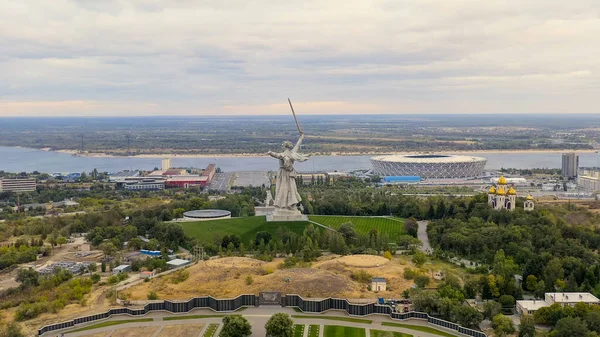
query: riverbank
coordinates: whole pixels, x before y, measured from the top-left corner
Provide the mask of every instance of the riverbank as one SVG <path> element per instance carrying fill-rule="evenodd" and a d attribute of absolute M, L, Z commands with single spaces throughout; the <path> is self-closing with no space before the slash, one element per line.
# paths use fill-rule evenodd
<path fill-rule="evenodd" d="M 471 155 L 495 153 L 496 154 L 532 154 L 536 153 L 557 154 L 568 152 L 585 153 L 594 153 L 598 151 L 594 150 L 575 150 L 571 149 L 559 150 L 482 150 L 460 151 L 442 151 L 412 152 L 337 152 L 313 154 L 313 155 L 334 156 L 372 156 L 383 155 L 406 154 L 432 153 L 441 154 L 473 154 Z M 62 153 L 65 153 L 80 157 L 99 158 L 146 158 L 150 159 L 173 158 L 184 158 L 188 159 L 201 158 L 248 157 L 267 157 L 267 154 L 253 153 L 214 154 L 204 154 L 200 153 L 192 154 L 170 154 L 166 153 L 156 154 L 141 154 L 129 156 L 121 156 L 95 152 L 85 152 L 81 153 L 77 150 L 57 150 L 53 151 L 47 147 L 39 150 Z"/>

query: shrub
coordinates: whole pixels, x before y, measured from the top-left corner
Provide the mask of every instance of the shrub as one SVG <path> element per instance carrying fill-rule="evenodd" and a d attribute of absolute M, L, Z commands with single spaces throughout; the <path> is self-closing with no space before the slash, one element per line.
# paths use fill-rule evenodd
<path fill-rule="evenodd" d="M 355 281 L 362 283 L 370 283 L 371 279 L 372 279 L 372 275 L 367 272 L 363 270 L 358 270 L 360 271 L 356 271 L 351 274 L 351 278 Z"/>
<path fill-rule="evenodd" d="M 254 281 L 251 275 L 248 275 L 246 278 L 246 285 L 251 285 L 253 282 Z"/>
<path fill-rule="evenodd" d="M 281 268 L 291 268 L 295 266 L 298 262 L 298 258 L 293 256 L 291 257 L 286 257 L 283 262 L 278 266 Z"/>
<path fill-rule="evenodd" d="M 172 274 L 171 281 L 173 284 L 177 284 L 183 282 L 189 278 L 189 271 L 185 270 L 180 270 Z"/>
<path fill-rule="evenodd" d="M 156 292 L 152 291 L 150 291 L 147 295 L 147 299 L 150 300 L 157 300 L 158 298 L 158 296 Z"/>
<path fill-rule="evenodd" d="M 93 274 L 90 276 L 90 280 L 91 279 L 93 283 L 97 283 L 99 282 L 101 278 L 99 274 Z"/>
<path fill-rule="evenodd" d="M 416 275 L 414 279 L 415 284 L 420 288 L 424 288 L 429 284 L 430 280 L 428 276 L 424 275 Z"/>
<path fill-rule="evenodd" d="M 389 260 L 392 260 L 393 256 L 391 252 L 387 251 L 385 251 L 383 256 L 385 256 L 383 257 Z"/>
<path fill-rule="evenodd" d="M 419 273 L 416 271 L 410 268 L 406 268 L 403 273 L 403 275 L 404 279 L 409 280 L 413 280 Z"/>

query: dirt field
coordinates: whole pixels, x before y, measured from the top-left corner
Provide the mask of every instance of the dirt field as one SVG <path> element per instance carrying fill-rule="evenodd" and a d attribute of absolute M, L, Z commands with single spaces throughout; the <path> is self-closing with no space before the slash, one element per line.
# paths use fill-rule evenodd
<path fill-rule="evenodd" d="M 186 270 L 191 274 L 187 280 L 178 284 L 173 283 L 170 276 L 161 277 L 132 287 L 124 291 L 131 295 L 130 300 L 146 300 L 150 291 L 155 291 L 160 299 L 188 299 L 192 297 L 209 295 L 222 298 L 230 298 L 241 294 L 256 293 L 263 291 L 275 291 L 315 298 L 326 297 L 360 298 L 395 297 L 401 296 L 402 292 L 414 283 L 403 279 L 403 272 L 406 267 L 417 268 L 405 258 L 396 258 L 391 261 L 377 256 L 361 255 L 341 257 L 336 255 L 322 257 L 307 268 L 280 269 L 278 266 L 284 259 L 278 259 L 268 263 L 248 258 L 231 257 L 197 263 Z M 360 283 L 352 279 L 352 274 L 359 271 L 365 271 L 373 277 L 383 277 L 387 279 L 389 291 L 380 294 L 367 290 L 368 283 Z M 429 275 L 434 271 L 426 270 Z"/>
<path fill-rule="evenodd" d="M 163 328 L 157 336 L 158 337 L 197 337 L 204 326 L 201 324 L 197 324 L 195 325 L 174 325 L 164 326 Z"/>
<path fill-rule="evenodd" d="M 126 328 L 115 330 L 111 335 L 111 337 L 132 337 L 147 336 L 151 336 L 157 331 L 159 327 L 157 326 L 147 326 L 145 327 Z"/>

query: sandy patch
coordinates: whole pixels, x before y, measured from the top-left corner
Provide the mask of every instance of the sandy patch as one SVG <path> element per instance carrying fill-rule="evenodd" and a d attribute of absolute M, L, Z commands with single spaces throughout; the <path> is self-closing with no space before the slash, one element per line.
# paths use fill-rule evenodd
<path fill-rule="evenodd" d="M 194 325 L 172 325 L 164 326 L 163 328 L 157 336 L 158 337 L 194 337 L 198 336 L 204 325 L 202 324 L 198 324 Z"/>
<path fill-rule="evenodd" d="M 343 256 L 337 260 L 339 263 L 349 267 L 368 268 L 379 267 L 387 264 L 391 261 L 380 256 L 366 255 L 350 255 L 348 256 Z"/>
<path fill-rule="evenodd" d="M 111 333 L 109 332 L 111 331 L 103 331 L 105 332 L 94 333 L 82 335 L 79 336 L 92 337 L 104 337 Z"/>

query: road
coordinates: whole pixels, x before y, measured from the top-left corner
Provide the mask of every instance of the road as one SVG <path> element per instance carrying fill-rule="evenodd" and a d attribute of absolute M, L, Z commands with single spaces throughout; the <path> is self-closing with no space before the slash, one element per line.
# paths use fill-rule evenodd
<path fill-rule="evenodd" d="M 424 252 L 428 254 L 432 254 L 433 253 L 433 249 L 430 245 L 428 236 L 427 232 L 427 228 L 429 221 L 419 221 L 417 222 L 418 226 L 418 232 L 417 234 L 418 238 L 423 244 L 420 249 Z"/>
<path fill-rule="evenodd" d="M 212 189 L 220 191 L 228 191 L 230 182 L 233 176 L 233 173 L 229 172 L 225 173 L 217 173 L 213 179 L 210 185 L 210 189 Z"/>

